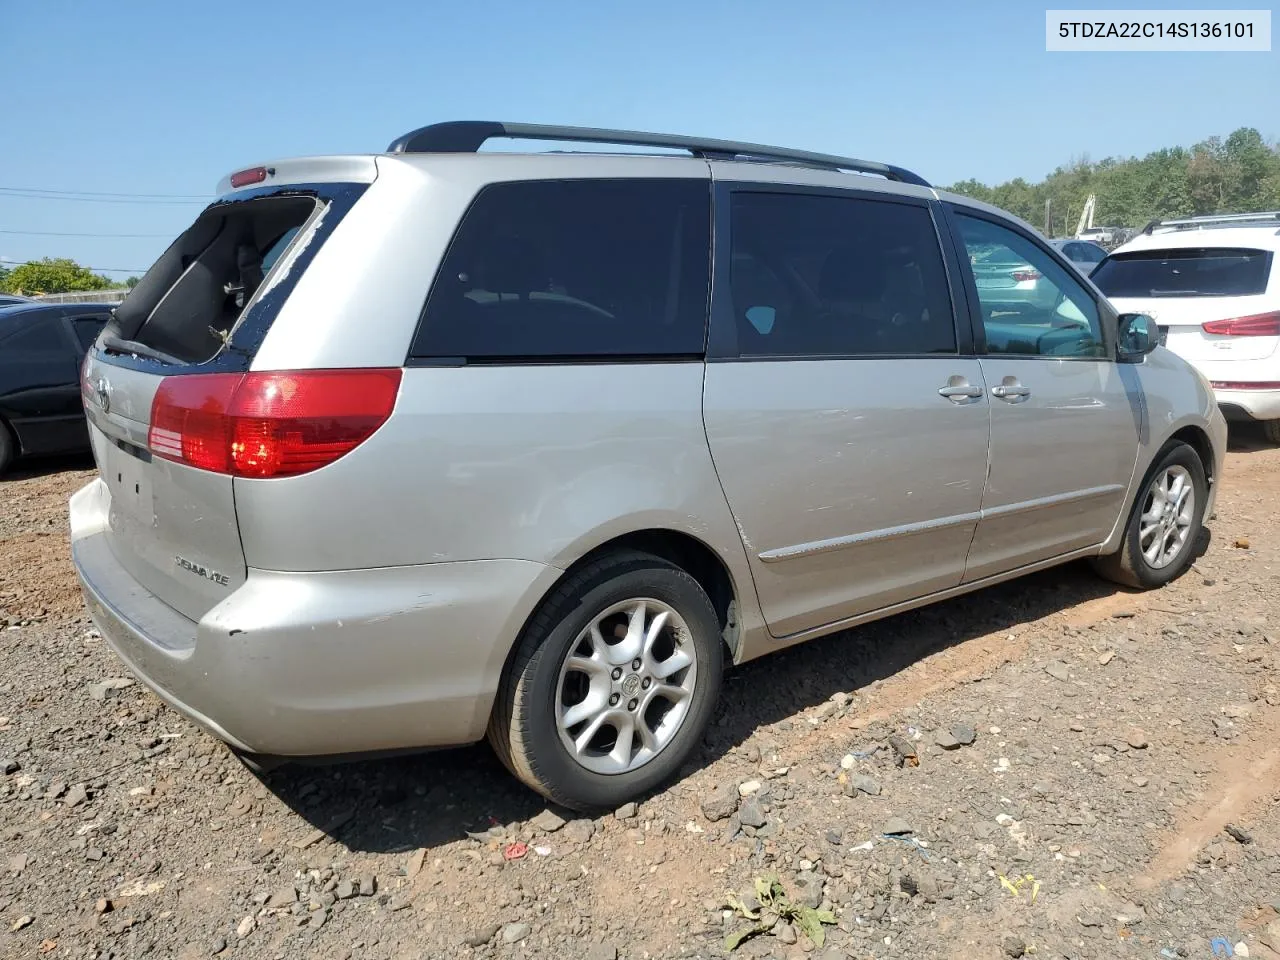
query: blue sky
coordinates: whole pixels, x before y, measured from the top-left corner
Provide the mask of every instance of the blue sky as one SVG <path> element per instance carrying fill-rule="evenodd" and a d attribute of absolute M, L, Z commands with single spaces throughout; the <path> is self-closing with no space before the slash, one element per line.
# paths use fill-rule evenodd
<path fill-rule="evenodd" d="M 1269 140 L 1280 136 L 1280 53 L 1063 54 L 1044 51 L 1045 6 L 1029 2 L 865 2 L 861 0 L 578 2 L 492 0 L 353 3 L 335 0 L 205 3 L 56 0 L 0 2 L 0 84 L 6 108 L 0 128 L 0 187 L 207 196 L 221 175 L 256 161 L 312 153 L 379 151 L 406 129 L 442 119 L 495 119 L 626 127 L 760 141 L 900 163 L 941 184 L 973 176 L 991 183 L 1019 175 L 1034 180 L 1075 156 L 1131 155 L 1256 125 Z M 68 255 L 94 267 L 144 269 L 199 210 L 199 204 L 78 202 L 17 197 L 0 193 L 0 259 Z M 13 232 L 157 234 L 156 237 L 56 237 Z"/>

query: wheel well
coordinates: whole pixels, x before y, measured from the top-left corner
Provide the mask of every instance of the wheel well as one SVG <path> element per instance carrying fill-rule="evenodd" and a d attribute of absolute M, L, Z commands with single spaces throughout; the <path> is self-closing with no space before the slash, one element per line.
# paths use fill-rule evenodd
<path fill-rule="evenodd" d="M 1205 470 L 1207 479 L 1212 482 L 1215 475 L 1215 466 L 1212 446 L 1208 436 L 1201 428 L 1193 426 L 1187 426 L 1174 433 L 1170 439 L 1184 442 L 1191 446 L 1198 455 Z"/>
<path fill-rule="evenodd" d="M 719 620 L 724 641 L 731 655 L 736 655 L 739 638 L 739 619 L 737 599 L 732 579 L 724 563 L 713 550 L 697 538 L 673 530 L 653 529 L 630 533 L 611 540 L 595 548 L 572 565 L 570 571 L 603 555 L 621 550 L 637 550 L 655 555 L 679 567 L 695 579 L 709 597 Z"/>

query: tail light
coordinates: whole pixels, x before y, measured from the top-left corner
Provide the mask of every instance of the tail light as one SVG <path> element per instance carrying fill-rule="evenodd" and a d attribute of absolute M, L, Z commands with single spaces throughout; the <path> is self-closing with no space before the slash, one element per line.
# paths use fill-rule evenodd
<path fill-rule="evenodd" d="M 1227 336 L 1280 336 L 1280 310 L 1235 318 L 1207 322 L 1201 325 L 1204 333 Z"/>
<path fill-rule="evenodd" d="M 1212 381 L 1211 386 L 1216 390 L 1280 390 L 1280 381 Z"/>
<path fill-rule="evenodd" d="M 89 383 L 88 376 L 88 371 L 90 363 L 90 354 L 86 353 L 80 366 L 79 382 L 83 403 L 87 403 L 92 397 L 92 389 Z"/>
<path fill-rule="evenodd" d="M 154 455 L 209 471 L 251 478 L 285 477 L 306 473 L 334 462 L 369 438 L 392 415 L 403 371 L 397 368 L 212 374 L 169 377 L 162 381 L 152 403 L 148 443 Z"/>
<path fill-rule="evenodd" d="M 1040 272 L 1034 269 L 1028 268 L 1013 271 L 1011 275 L 1015 282 L 1023 282 L 1039 280 L 1042 276 Z"/>

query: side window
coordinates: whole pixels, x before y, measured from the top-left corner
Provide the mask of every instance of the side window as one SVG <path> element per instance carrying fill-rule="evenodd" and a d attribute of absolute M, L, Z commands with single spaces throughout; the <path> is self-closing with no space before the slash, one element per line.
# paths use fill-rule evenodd
<path fill-rule="evenodd" d="M 733 197 L 731 213 L 731 299 L 741 355 L 787 357 L 956 353 L 957 345 L 951 299 L 936 231 L 929 210 L 922 206 L 857 198 L 771 193 L 737 192 Z"/>
<path fill-rule="evenodd" d="M 1097 306 L 1076 277 L 1033 242 L 1014 231 L 983 219 L 961 215 L 957 218 L 972 270 L 985 328 L 986 352 L 1038 356 L 1105 357 L 1106 353 Z"/>
<path fill-rule="evenodd" d="M 0 350 L 8 360 L 18 359 L 45 362 L 69 357 L 70 352 L 62 334 L 57 326 L 61 321 L 58 317 L 43 316 L 25 324 L 21 328 L 7 335 L 0 334 Z"/>
<path fill-rule="evenodd" d="M 482 191 L 467 212 L 441 264 L 412 347 L 413 356 L 499 361 L 503 359 L 684 356 L 704 353 L 710 261 L 710 185 L 705 180 L 521 181 L 491 185 Z"/>
<path fill-rule="evenodd" d="M 82 351 L 87 351 L 94 343 L 107 321 L 107 317 L 95 316 L 77 317 L 73 319 L 73 325 Z"/>
<path fill-rule="evenodd" d="M 1081 254 L 1079 258 L 1088 263 L 1100 263 L 1107 255 L 1104 249 L 1091 243 L 1082 243 L 1077 245 Z"/>

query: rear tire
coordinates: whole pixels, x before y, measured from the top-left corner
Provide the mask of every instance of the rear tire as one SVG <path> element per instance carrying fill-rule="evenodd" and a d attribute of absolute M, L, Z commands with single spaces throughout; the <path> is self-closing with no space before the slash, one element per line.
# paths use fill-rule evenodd
<path fill-rule="evenodd" d="M 14 459 L 15 444 L 7 423 L 0 419 L 0 476 L 5 473 Z"/>
<path fill-rule="evenodd" d="M 704 590 L 687 572 L 657 557 L 634 550 L 602 556 L 566 578 L 537 610 L 524 631 L 502 680 L 487 737 L 503 764 L 525 784 L 561 806 L 584 811 L 613 809 L 662 785 L 676 774 L 703 736 L 717 700 L 723 667 L 723 647 L 718 617 Z"/>
<path fill-rule="evenodd" d="M 1140 589 L 1151 589 L 1163 586 L 1182 574 L 1192 563 L 1201 532 L 1208 487 L 1203 465 L 1194 448 L 1180 441 L 1170 441 L 1165 446 L 1144 478 L 1141 490 L 1133 505 L 1120 549 L 1116 553 L 1094 559 L 1093 566 L 1101 576 L 1123 585 Z M 1185 503 L 1186 496 L 1192 499 L 1190 504 Z"/>
<path fill-rule="evenodd" d="M 1267 441 L 1273 444 L 1280 445 L 1280 420 L 1270 420 L 1262 421 L 1263 434 Z"/>

